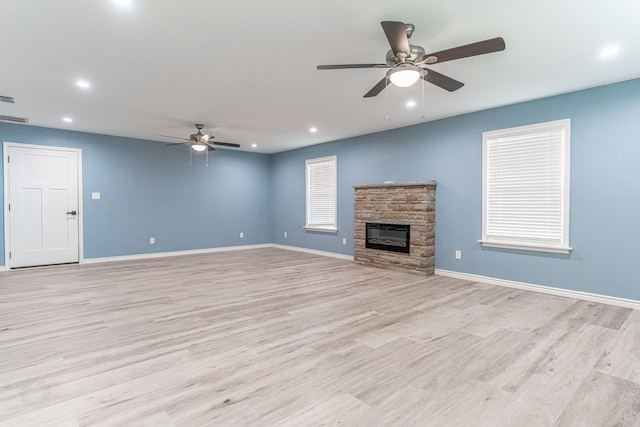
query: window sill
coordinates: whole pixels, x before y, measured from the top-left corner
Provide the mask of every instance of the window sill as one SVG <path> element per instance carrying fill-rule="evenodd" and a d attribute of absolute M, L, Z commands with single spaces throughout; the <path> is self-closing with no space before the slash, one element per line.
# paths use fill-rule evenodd
<path fill-rule="evenodd" d="M 329 227 L 311 226 L 304 226 L 306 227 L 302 227 L 307 231 L 316 232 L 333 233 L 337 233 L 338 229 L 333 227 Z"/>
<path fill-rule="evenodd" d="M 569 254 L 573 249 L 572 247 L 568 247 L 548 246 L 514 242 L 486 241 L 488 240 L 477 240 L 484 247 L 500 248 L 533 251 L 555 253 L 565 254 Z"/>

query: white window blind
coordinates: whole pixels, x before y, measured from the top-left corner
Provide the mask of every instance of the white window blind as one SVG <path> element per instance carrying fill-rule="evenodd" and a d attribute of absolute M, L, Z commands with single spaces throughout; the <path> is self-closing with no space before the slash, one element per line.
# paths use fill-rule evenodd
<path fill-rule="evenodd" d="M 569 142 L 570 120 L 563 120 L 546 123 L 483 133 L 483 237 L 481 241 L 483 245 L 568 253 L 570 249 L 568 242 L 569 218 Z"/>
<path fill-rule="evenodd" d="M 337 231 L 337 186 L 336 182 L 337 156 L 329 156 L 320 158 L 306 160 L 306 224 L 305 228 L 313 230 L 324 231 Z"/>

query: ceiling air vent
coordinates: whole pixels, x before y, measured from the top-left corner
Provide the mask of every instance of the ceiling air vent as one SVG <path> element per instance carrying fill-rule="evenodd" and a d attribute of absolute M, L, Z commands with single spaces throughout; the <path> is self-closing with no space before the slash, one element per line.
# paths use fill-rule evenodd
<path fill-rule="evenodd" d="M 29 119 L 27 118 L 0 115 L 0 121 L 3 121 L 15 123 L 28 123 Z"/>
<path fill-rule="evenodd" d="M 0 102 L 8 103 L 13 104 L 15 103 L 15 101 L 13 97 L 8 96 L 4 96 L 0 95 Z"/>

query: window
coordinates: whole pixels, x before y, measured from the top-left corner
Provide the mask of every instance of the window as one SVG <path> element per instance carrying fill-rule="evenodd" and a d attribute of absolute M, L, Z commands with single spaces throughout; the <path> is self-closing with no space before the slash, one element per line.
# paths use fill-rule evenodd
<path fill-rule="evenodd" d="M 336 173 L 337 156 L 329 156 L 320 158 L 306 160 L 306 223 L 305 228 L 309 230 L 320 231 L 337 232 L 337 196 Z"/>
<path fill-rule="evenodd" d="M 569 211 L 570 119 L 483 133 L 483 172 L 482 241 L 483 246 L 565 253 L 569 253 Z"/>

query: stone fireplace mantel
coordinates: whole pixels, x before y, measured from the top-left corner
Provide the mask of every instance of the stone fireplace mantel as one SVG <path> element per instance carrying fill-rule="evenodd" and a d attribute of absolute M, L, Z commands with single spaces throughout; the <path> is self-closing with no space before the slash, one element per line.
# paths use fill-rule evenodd
<path fill-rule="evenodd" d="M 426 182 L 390 183 L 354 186 L 355 193 L 354 260 L 360 264 L 376 266 L 396 270 L 401 270 L 422 275 L 430 275 L 434 273 L 435 263 L 435 201 L 436 181 L 427 181 Z M 409 254 L 369 248 L 365 247 L 367 223 L 410 224 L 410 250 Z"/>

